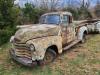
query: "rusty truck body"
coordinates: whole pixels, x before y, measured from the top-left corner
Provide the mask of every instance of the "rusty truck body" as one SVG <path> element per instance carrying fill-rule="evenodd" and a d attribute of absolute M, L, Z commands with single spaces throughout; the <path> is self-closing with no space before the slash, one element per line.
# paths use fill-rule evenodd
<path fill-rule="evenodd" d="M 11 57 L 22 64 L 26 65 L 27 66 L 32 66 L 37 64 L 47 64 L 53 61 L 57 55 L 57 54 L 61 54 L 64 50 L 66 50 L 70 48 L 79 42 L 85 42 L 85 38 L 86 34 L 87 34 L 92 31 L 100 32 L 100 21 L 98 20 L 88 20 L 78 21 L 74 21 L 71 13 L 69 12 L 50 12 L 52 13 L 47 13 L 41 16 L 40 21 L 39 19 L 39 24 L 27 25 L 23 26 L 19 26 L 19 28 L 15 35 L 11 37 L 10 41 L 12 44 L 12 48 L 10 49 L 10 53 Z"/>

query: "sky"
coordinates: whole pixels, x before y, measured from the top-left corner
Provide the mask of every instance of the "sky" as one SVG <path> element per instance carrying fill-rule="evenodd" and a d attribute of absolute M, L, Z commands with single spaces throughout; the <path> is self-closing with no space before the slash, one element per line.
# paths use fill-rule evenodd
<path fill-rule="evenodd" d="M 34 4 L 34 0 L 17 0 L 13 3 L 18 4 L 22 7 L 24 6 L 24 4 L 28 2 L 29 3 L 30 3 Z M 58 1 L 62 2 L 63 5 L 67 5 L 68 1 L 69 0 L 60 0 Z M 92 2 L 91 1 L 91 6 L 94 6 L 96 4 L 97 0 L 91 0 Z M 70 0 L 74 2 L 75 1 L 77 1 L 75 0 Z M 87 0 L 84 1 L 86 2 Z M 40 1 L 42 0 L 38 0 Z M 77 0 L 78 1 L 80 0 Z"/>

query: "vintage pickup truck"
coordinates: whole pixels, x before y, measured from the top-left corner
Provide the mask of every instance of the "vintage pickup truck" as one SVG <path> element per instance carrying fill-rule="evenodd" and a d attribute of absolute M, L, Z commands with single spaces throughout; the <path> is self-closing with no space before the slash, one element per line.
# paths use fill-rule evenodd
<path fill-rule="evenodd" d="M 69 12 L 50 12 L 52 13 L 47 13 L 41 16 L 40 21 L 39 19 L 39 24 L 27 25 L 22 26 L 18 26 L 19 29 L 18 30 L 15 34 L 15 35 L 11 37 L 10 41 L 12 44 L 12 48 L 10 50 L 10 54 L 13 59 L 19 62 L 24 65 L 29 66 L 33 66 L 37 64 L 41 65 L 43 64 L 47 64 L 53 61 L 55 61 L 54 60 L 58 54 L 60 54 L 65 50 L 67 50 L 76 44 L 80 42 L 84 43 L 86 39 L 86 35 L 90 32 L 95 32 L 93 31 L 100 32 L 100 21 L 98 20 L 89 20 L 77 21 L 73 21 L 73 18 L 71 13 Z"/>

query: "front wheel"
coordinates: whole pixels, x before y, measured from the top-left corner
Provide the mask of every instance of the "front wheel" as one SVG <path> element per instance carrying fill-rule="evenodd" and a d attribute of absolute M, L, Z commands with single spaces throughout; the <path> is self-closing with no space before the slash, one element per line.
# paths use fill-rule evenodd
<path fill-rule="evenodd" d="M 45 54 L 44 59 L 41 61 L 39 61 L 39 65 L 46 65 L 52 62 L 53 62 L 56 57 L 56 52 L 55 51 L 51 49 L 47 49 L 46 53 Z"/>

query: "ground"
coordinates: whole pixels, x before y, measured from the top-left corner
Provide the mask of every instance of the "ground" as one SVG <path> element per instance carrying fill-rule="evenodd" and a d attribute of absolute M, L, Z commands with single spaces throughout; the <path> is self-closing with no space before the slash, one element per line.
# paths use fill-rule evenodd
<path fill-rule="evenodd" d="M 8 43 L 0 47 L 0 75 L 100 75 L 100 34 L 95 34 L 97 35 L 89 35 L 87 42 L 83 44 L 78 44 L 69 50 L 64 52 L 56 58 L 56 60 L 52 63 L 48 65 L 44 66 L 36 66 L 33 68 L 26 67 L 14 61 L 12 61 L 9 55 L 9 52 L 10 44 Z"/>

